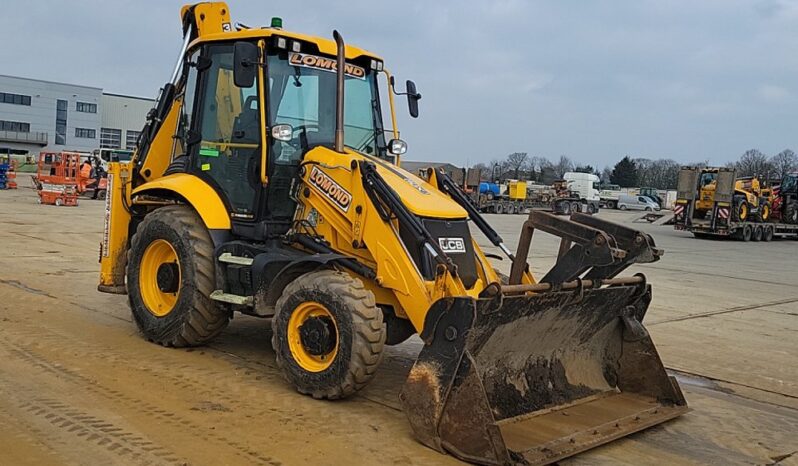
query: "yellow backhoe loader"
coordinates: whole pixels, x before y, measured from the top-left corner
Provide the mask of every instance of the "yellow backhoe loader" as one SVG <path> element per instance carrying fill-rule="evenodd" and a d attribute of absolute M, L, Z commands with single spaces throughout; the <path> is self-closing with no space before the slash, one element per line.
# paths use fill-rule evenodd
<path fill-rule="evenodd" d="M 454 182 L 441 172 L 428 171 L 423 179 L 401 169 L 400 158 L 407 148 L 395 128 L 394 95 L 406 95 L 411 116 L 417 117 L 420 96 L 411 80 L 400 94 L 379 56 L 346 44 L 336 31 L 331 40 L 285 31 L 278 17 L 265 29 L 232 24 L 225 3 L 204 3 L 182 7 L 183 45 L 171 78 L 161 90 L 130 163 L 109 163 L 106 221 L 101 248 L 100 292 L 127 294 L 134 319 L 144 338 L 168 347 L 202 345 L 221 332 L 235 312 L 270 318 L 277 365 L 299 392 L 323 399 L 339 399 L 355 393 L 373 379 L 385 348 L 419 333 L 424 346 L 398 396 L 418 439 L 425 445 L 468 461 L 485 464 L 549 463 L 675 417 L 688 409 L 677 383 L 668 375 L 642 322 L 652 295 L 643 275 L 618 277 L 630 264 L 657 261 L 661 253 L 648 235 L 583 214 L 562 218 L 534 211 L 524 225 L 518 250 L 513 254 Z M 563 238 L 555 267 L 536 282 L 526 261 L 535 229 Z M 469 231 L 471 224 L 512 262 L 508 279 L 503 281 Z M 393 130 L 385 130 L 382 107 L 388 109 Z M 387 104 L 379 95 L 386 88 Z"/>

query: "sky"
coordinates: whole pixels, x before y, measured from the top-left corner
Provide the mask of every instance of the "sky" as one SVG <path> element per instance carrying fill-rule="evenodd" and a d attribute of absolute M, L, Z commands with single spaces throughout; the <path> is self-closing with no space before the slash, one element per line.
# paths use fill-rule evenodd
<path fill-rule="evenodd" d="M 328 37 L 337 28 L 348 42 L 379 54 L 400 83 L 412 78 L 422 95 L 419 119 L 410 119 L 403 100 L 398 101 L 399 128 L 409 147 L 406 159 L 448 162 L 463 166 L 503 158 L 513 151 L 555 159 L 565 154 L 576 162 L 602 168 L 625 156 L 674 159 L 681 164 L 706 160 L 717 165 L 735 159 L 747 149 L 757 148 L 770 156 L 786 148 L 798 149 L 798 1 L 771 0 L 631 1 L 557 1 L 485 0 L 384 2 L 377 0 L 325 1 L 297 0 L 285 1 L 229 1 L 233 20 L 252 26 L 268 25 L 272 16 L 283 17 L 285 29 Z M 154 97 L 171 73 L 181 42 L 179 11 L 182 2 L 163 0 L 116 1 L 4 0 L 0 26 L 5 41 L 0 50 L 0 73 L 101 87 L 108 92 Z"/>

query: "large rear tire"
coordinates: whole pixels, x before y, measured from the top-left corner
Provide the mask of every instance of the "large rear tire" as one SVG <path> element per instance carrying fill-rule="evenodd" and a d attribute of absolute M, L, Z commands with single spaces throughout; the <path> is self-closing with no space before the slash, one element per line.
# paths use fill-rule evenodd
<path fill-rule="evenodd" d="M 785 206 L 784 213 L 784 219 L 785 223 L 794 224 L 798 224 L 798 201 L 792 201 Z"/>
<path fill-rule="evenodd" d="M 299 392 L 320 399 L 337 399 L 346 397 L 361 389 L 373 378 L 382 359 L 386 333 L 382 310 L 377 307 L 373 293 L 365 288 L 361 281 L 345 273 L 333 270 L 320 270 L 300 276 L 287 286 L 275 306 L 276 313 L 272 321 L 272 346 L 276 354 L 276 361 L 286 378 Z"/>
<path fill-rule="evenodd" d="M 127 274 L 128 297 L 134 319 L 140 331 L 147 339 L 165 346 L 178 347 L 196 346 L 208 342 L 222 331 L 229 322 L 231 313 L 209 298 L 214 289 L 215 273 L 212 242 L 207 230 L 198 215 L 188 207 L 175 205 L 160 208 L 146 216 L 133 235 L 128 253 Z"/>

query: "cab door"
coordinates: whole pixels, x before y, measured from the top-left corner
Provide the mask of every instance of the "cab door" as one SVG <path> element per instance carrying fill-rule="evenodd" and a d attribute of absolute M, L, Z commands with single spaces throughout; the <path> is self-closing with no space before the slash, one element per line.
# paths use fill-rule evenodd
<path fill-rule="evenodd" d="M 260 167 L 262 152 L 261 129 L 262 125 L 260 108 L 263 97 L 259 95 L 260 83 L 257 78 L 251 87 L 242 88 L 235 85 L 233 77 L 234 47 L 231 43 L 209 45 L 204 48 L 203 56 L 209 60 L 210 66 L 201 72 L 197 94 L 195 120 L 192 124 L 195 143 L 190 145 L 192 171 L 215 188 L 227 206 L 232 218 L 245 221 L 255 221 L 263 189 L 260 178 Z"/>

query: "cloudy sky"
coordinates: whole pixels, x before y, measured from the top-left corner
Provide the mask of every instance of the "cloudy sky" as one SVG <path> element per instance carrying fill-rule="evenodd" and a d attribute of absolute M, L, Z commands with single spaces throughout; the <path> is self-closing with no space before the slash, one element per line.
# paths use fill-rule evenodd
<path fill-rule="evenodd" d="M 285 2 L 230 0 L 233 19 L 252 26 L 267 25 L 271 16 L 282 16 L 287 29 L 327 36 L 337 27 L 348 42 L 381 54 L 399 80 L 414 79 L 423 95 L 420 119 L 411 120 L 403 106 L 399 113 L 403 139 L 409 141 L 409 159 L 477 163 L 518 151 L 554 158 L 564 153 L 578 162 L 603 167 L 626 155 L 654 158 L 665 157 L 686 163 L 701 160 L 723 163 L 754 147 L 770 155 L 788 147 L 798 151 L 798 2 L 782 0 L 615 1 L 421 1 L 381 2 L 377 0 L 326 1 L 294 0 Z M 180 44 L 179 9 L 182 2 L 158 0 L 120 1 L 105 0 L 35 1 L 4 0 L 0 26 L 5 44 L 0 49 L 0 73 L 98 86 L 115 93 L 154 96 L 171 71 Z"/>

